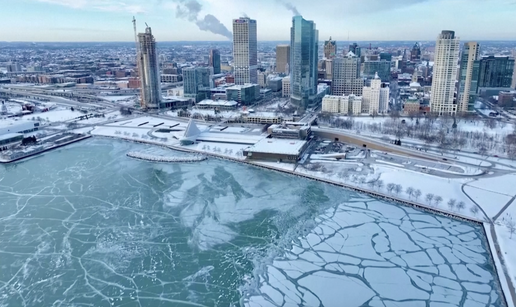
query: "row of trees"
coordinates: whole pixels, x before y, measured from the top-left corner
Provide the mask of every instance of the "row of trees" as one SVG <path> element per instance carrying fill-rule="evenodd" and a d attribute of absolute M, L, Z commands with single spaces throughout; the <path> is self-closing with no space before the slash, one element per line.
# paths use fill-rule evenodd
<path fill-rule="evenodd" d="M 423 195 L 422 190 L 412 187 L 405 188 L 400 184 L 391 183 L 385 184 L 383 180 L 380 179 L 380 174 L 373 178 L 367 178 L 367 176 L 361 174 L 353 169 L 344 169 L 336 175 L 345 182 L 350 182 L 362 186 L 367 186 L 371 189 L 375 189 L 378 191 L 385 189 L 390 194 L 394 194 L 398 196 L 404 193 L 407 195 L 410 200 L 414 200 L 417 202 Z M 424 196 L 424 199 L 428 205 L 438 207 L 442 204 L 444 200 L 440 195 L 436 195 L 432 193 L 429 193 Z M 451 211 L 455 211 L 460 212 L 466 208 L 465 202 L 454 199 L 449 199 L 447 203 L 448 209 Z M 311 163 L 304 166 L 304 168 L 312 171 L 321 172 L 328 174 L 332 174 L 334 172 L 330 169 L 328 169 L 320 163 Z M 472 206 L 469 211 L 475 216 L 477 216 L 479 212 L 479 208 L 476 206 Z"/>

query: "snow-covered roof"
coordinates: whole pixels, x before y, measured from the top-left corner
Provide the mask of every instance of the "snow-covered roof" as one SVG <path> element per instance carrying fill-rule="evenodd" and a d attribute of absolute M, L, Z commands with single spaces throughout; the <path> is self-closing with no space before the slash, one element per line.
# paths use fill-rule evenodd
<path fill-rule="evenodd" d="M 260 141 L 253 146 L 247 149 L 248 152 L 263 153 L 277 154 L 292 155 L 298 155 L 306 144 L 306 141 L 299 140 L 277 139 L 273 139 L 265 138 Z"/>
<path fill-rule="evenodd" d="M 218 101 L 210 100 L 204 100 L 196 104 L 198 105 L 205 106 L 222 106 L 233 107 L 237 105 L 238 103 L 235 101 L 217 100 Z"/>

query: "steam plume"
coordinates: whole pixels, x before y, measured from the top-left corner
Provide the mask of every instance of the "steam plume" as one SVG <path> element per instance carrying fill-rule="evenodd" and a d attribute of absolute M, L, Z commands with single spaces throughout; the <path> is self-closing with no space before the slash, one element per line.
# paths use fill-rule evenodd
<path fill-rule="evenodd" d="M 203 18 L 199 18 L 200 11 L 202 10 L 202 5 L 196 0 L 174 0 L 177 4 L 176 11 L 176 17 L 186 19 L 191 22 L 193 22 L 198 26 L 200 30 L 210 32 L 224 36 L 231 40 L 232 38 L 232 34 L 214 15 L 208 14 Z"/>
<path fill-rule="evenodd" d="M 294 16 L 296 16 L 301 15 L 295 6 L 291 3 L 287 1 L 281 0 L 276 0 L 280 3 L 286 8 L 292 12 Z"/>

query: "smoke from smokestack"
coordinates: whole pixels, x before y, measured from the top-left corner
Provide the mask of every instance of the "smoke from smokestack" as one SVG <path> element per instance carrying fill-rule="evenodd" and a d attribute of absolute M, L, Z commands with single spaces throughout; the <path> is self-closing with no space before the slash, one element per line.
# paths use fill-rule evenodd
<path fill-rule="evenodd" d="M 291 3 L 287 1 L 281 0 L 276 0 L 280 3 L 286 8 L 292 12 L 294 16 L 296 16 L 301 15 L 295 6 Z"/>
<path fill-rule="evenodd" d="M 232 34 L 214 15 L 208 14 L 203 18 L 199 18 L 200 11 L 202 10 L 202 5 L 196 0 L 174 0 L 178 3 L 176 9 L 176 17 L 186 19 L 194 23 L 198 26 L 200 30 L 210 32 L 224 36 L 231 40 L 232 38 Z"/>

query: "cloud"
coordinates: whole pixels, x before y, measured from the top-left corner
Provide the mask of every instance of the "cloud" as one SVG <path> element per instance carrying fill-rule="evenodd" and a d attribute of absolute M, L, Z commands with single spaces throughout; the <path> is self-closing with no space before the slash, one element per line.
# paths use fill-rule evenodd
<path fill-rule="evenodd" d="M 34 1 L 64 6 L 75 9 L 85 9 L 101 11 L 112 12 L 119 12 L 135 14 L 142 14 L 148 12 L 143 5 L 139 4 L 142 1 L 128 0 L 124 2 L 116 0 L 34 0 Z"/>

